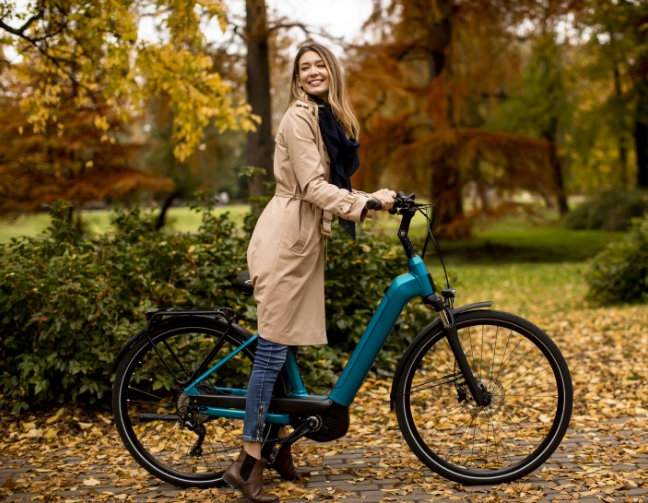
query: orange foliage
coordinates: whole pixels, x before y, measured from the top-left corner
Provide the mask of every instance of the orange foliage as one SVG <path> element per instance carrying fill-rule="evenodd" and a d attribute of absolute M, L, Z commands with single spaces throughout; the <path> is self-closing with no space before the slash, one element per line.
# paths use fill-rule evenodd
<path fill-rule="evenodd" d="M 522 135 L 490 131 L 483 128 L 488 111 L 496 101 L 502 99 L 520 76 L 520 54 L 516 47 L 516 28 L 524 21 L 540 15 L 559 16 L 577 7 L 578 2 L 551 0 L 543 10 L 536 12 L 537 2 L 530 0 L 392 0 L 385 11 L 378 4 L 366 27 L 380 29 L 381 43 L 357 47 L 349 66 L 350 95 L 361 121 L 362 133 L 360 154 L 363 167 L 353 182 L 368 190 L 385 183 L 407 190 L 413 190 L 439 204 L 440 232 L 451 237 L 462 237 L 470 233 L 471 220 L 480 214 L 496 211 L 483 196 L 487 191 L 500 193 L 521 189 L 547 192 L 554 188 L 550 166 L 550 146 L 548 142 Z M 464 198 L 468 185 L 480 195 L 470 211 L 464 210 Z"/>
<path fill-rule="evenodd" d="M 160 191 L 172 190 L 173 184 L 167 179 L 154 177 L 134 167 L 133 158 L 140 146 L 129 139 L 125 125 L 120 122 L 105 102 L 95 102 L 90 106 L 79 106 L 71 99 L 66 100 L 59 110 L 59 115 L 49 122 L 44 131 L 35 133 L 27 121 L 27 114 L 20 110 L 20 99 L 25 90 L 25 86 L 6 75 L 5 86 L 0 91 L 0 215 L 10 216 L 20 212 L 38 211 L 45 204 L 60 199 L 69 200 L 76 204 L 120 196 L 141 190 Z M 99 122 L 98 117 L 105 117 L 106 123 Z"/>

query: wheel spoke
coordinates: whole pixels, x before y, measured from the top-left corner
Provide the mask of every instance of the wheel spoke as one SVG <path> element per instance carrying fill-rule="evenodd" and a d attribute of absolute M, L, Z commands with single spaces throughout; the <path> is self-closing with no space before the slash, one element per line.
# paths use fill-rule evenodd
<path fill-rule="evenodd" d="M 505 364 L 514 353 L 518 346 L 522 343 L 523 339 L 520 339 L 516 345 L 511 351 L 511 352 L 507 358 L 503 361 L 495 375 L 493 376 L 493 380 L 496 380 L 498 376 L 501 376 L 501 372 L 504 367 L 505 369 Z M 509 338 L 510 340 L 510 335 Z M 507 345 L 508 347 L 508 342 Z"/>
<path fill-rule="evenodd" d="M 541 354 L 539 358 L 534 362 L 533 366 L 530 367 L 521 374 L 519 375 L 504 388 L 507 388 L 530 370 L 536 366 L 538 362 L 539 362 L 545 358 L 544 354 Z M 535 348 L 532 348 L 520 358 L 512 367 L 512 368 L 517 367 L 520 362 Z"/>
<path fill-rule="evenodd" d="M 165 475 L 190 485 L 211 487 L 221 479 L 219 473 L 233 460 L 238 450 L 242 420 L 217 418 L 204 415 L 192 408 L 189 399 L 177 385 L 148 339 L 143 339 L 130 349 L 116 376 L 115 384 L 121 391 L 122 401 L 116 406 L 115 417 L 119 432 L 127 445 L 134 446 L 134 458 L 153 474 Z M 193 373 L 213 349 L 217 351 L 212 361 L 218 361 L 236 349 L 245 340 L 234 334 L 228 334 L 223 339 L 221 328 L 215 329 L 209 320 L 192 321 L 192 328 L 183 332 L 180 322 L 155 328 L 151 335 L 167 361 L 179 376 Z M 246 388 L 253 357 L 253 346 L 236 355 L 227 363 L 203 380 L 204 385 L 213 388 Z M 201 427 L 205 428 L 205 435 L 200 445 L 202 451 L 198 457 L 194 450 L 200 438 Z M 277 426 L 273 425 L 266 431 L 276 437 Z M 203 324 L 204 329 L 194 327 Z"/>
<path fill-rule="evenodd" d="M 154 398 L 158 399 L 158 403 L 162 402 L 164 399 L 155 395 L 152 394 L 136 388 L 129 387 L 130 390 L 141 393 Z"/>
<path fill-rule="evenodd" d="M 483 356 L 484 336 L 484 327 L 482 324 L 481 348 L 480 349 L 480 365 L 479 374 L 481 380 L 482 378 L 482 372 Z"/>
<path fill-rule="evenodd" d="M 457 323 L 460 342 L 478 382 L 492 396 L 489 406 L 478 406 L 467 390 L 465 380 L 458 376 L 455 359 L 446 338 L 440 330 L 421 344 L 428 344 L 413 354 L 411 362 L 404 362 L 408 370 L 409 388 L 397 383 L 398 409 L 409 408 L 408 414 L 398 413 L 399 424 L 410 445 L 420 445 L 423 450 L 415 452 L 432 470 L 437 469 L 443 474 L 451 471 L 459 482 L 466 472 L 485 481 L 511 481 L 525 473 L 525 465 L 530 467 L 537 456 L 548 457 L 557 446 L 565 431 L 569 414 L 559 414 L 558 407 L 565 407 L 565 400 L 559 400 L 558 388 L 571 392 L 570 383 L 563 380 L 564 372 L 557 372 L 555 363 L 565 359 L 534 333 L 535 327 L 527 329 L 518 317 L 511 322 L 489 324 L 479 317 L 473 325 L 459 317 Z M 479 315 L 508 318 L 504 313 Z M 418 432 L 418 436 L 411 438 L 407 431 Z M 523 468 L 509 471 L 515 465 Z M 550 446 L 540 450 L 540 445 Z"/>
<path fill-rule="evenodd" d="M 529 443 L 533 446 L 534 445 L 530 440 L 529 441 L 527 436 L 521 428 L 513 421 L 511 419 L 509 415 L 502 408 L 502 411 L 504 414 L 511 422 L 522 434 L 528 442 Z M 532 454 L 533 450 L 528 450 L 527 454 Z"/>
<path fill-rule="evenodd" d="M 549 372 L 549 368 L 548 370 L 546 370 L 542 373 L 533 377 L 533 378 L 520 385 L 513 388 L 509 391 L 516 391 L 514 390 L 519 389 L 522 387 L 529 387 L 525 384 L 532 382 L 538 378 L 541 377 Z M 555 383 L 548 382 L 550 383 L 540 383 L 539 385 L 545 384 L 549 385 L 554 384 L 555 386 Z M 510 384 L 505 387 L 511 386 L 509 385 L 513 383 L 509 383 Z"/>

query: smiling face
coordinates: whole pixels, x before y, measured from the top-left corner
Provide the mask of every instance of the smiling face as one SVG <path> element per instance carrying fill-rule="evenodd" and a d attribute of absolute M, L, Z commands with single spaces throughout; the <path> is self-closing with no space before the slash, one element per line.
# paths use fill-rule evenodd
<path fill-rule="evenodd" d="M 308 51 L 301 56 L 298 66 L 298 72 L 296 76 L 297 84 L 307 93 L 318 97 L 328 102 L 328 95 L 330 79 L 326 66 L 321 56 L 316 51 Z"/>

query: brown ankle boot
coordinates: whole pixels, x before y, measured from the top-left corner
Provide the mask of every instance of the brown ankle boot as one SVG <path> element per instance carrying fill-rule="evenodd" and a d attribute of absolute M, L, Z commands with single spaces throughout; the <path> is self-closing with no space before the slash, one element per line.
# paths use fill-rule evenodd
<path fill-rule="evenodd" d="M 265 493 L 263 489 L 263 473 L 266 463 L 264 459 L 258 460 L 251 456 L 242 448 L 238 459 L 227 468 L 222 477 L 225 482 L 231 487 L 240 491 L 250 503 L 274 503 L 280 501 L 276 495 Z"/>
<path fill-rule="evenodd" d="M 277 471 L 284 480 L 294 480 L 301 476 L 302 477 L 310 477 L 310 470 L 296 467 L 293 461 L 291 450 L 291 444 L 282 447 L 273 464 L 268 467 Z"/>

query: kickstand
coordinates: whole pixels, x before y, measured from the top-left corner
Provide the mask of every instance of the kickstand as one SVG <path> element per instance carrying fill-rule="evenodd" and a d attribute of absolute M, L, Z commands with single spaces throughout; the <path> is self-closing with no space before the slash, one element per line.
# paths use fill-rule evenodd
<path fill-rule="evenodd" d="M 281 449 L 285 445 L 291 445 L 313 430 L 318 428 L 320 424 L 320 419 L 315 416 L 307 417 L 307 420 L 296 428 L 292 433 L 280 439 L 279 441 L 275 443 L 270 454 L 267 459 L 268 461 L 268 465 L 271 465 L 275 460 Z"/>

